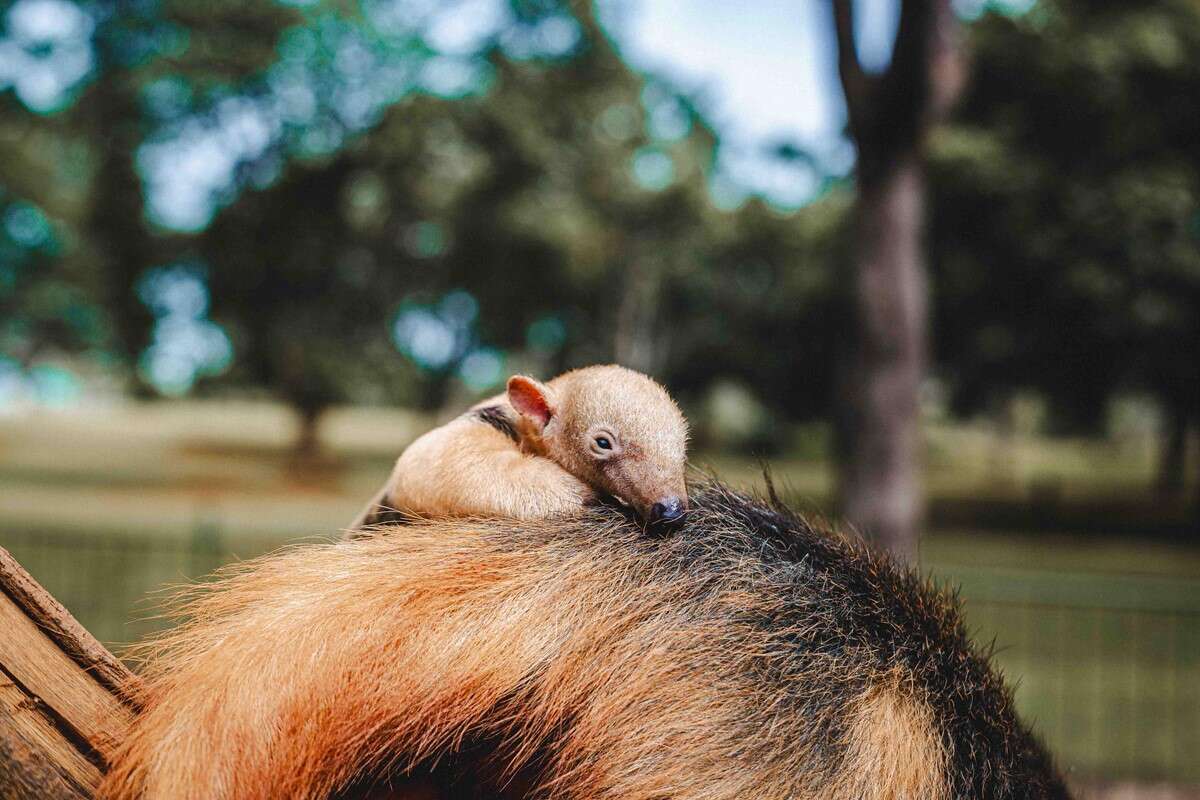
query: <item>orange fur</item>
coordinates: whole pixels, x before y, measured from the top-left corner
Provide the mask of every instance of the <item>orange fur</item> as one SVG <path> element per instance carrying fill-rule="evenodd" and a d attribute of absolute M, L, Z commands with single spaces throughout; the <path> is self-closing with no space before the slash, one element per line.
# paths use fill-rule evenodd
<path fill-rule="evenodd" d="M 954 601 L 870 550 L 822 532 L 779 509 L 756 503 L 714 484 L 694 487 L 694 508 L 678 534 L 651 538 L 610 509 L 592 509 L 577 517 L 529 521 L 447 520 L 365 531 L 360 538 L 302 547 L 230 569 L 218 581 L 195 588 L 180 626 L 144 646 L 144 679 L 131 689 L 144 711 L 115 752 L 100 797 L 110 800 L 240 800 L 348 798 L 382 786 L 394 798 L 497 797 L 549 800 L 951 800 L 1064 800 L 1068 795 L 1048 756 L 1014 714 L 1011 692 L 970 644 Z"/>
<path fill-rule="evenodd" d="M 824 721 L 791 710 L 862 667 L 833 655 L 813 654 L 797 675 L 790 628 L 755 624 L 782 602 L 786 576 L 751 575 L 732 552 L 715 568 L 688 576 L 676 542 L 645 542 L 629 528 L 592 518 L 575 530 L 555 522 L 512 529 L 496 523 L 433 523 L 328 545 L 309 546 L 236 569 L 186 607 L 191 620 L 153 645 L 141 696 L 146 710 L 113 761 L 100 796 L 115 800 L 139 798 L 323 798 L 365 776 L 417 770 L 477 739 L 492 740 L 509 772 L 538 763 L 543 794 L 556 798 L 900 798 L 888 786 L 929 788 L 936 798 L 938 765 L 931 760 L 924 778 L 913 772 L 917 754 L 936 751 L 918 701 L 897 695 L 890 677 L 879 691 L 868 688 L 855 733 L 870 742 L 863 753 L 837 770 L 815 745 L 812 731 Z M 903 754 L 900 767 L 872 748 L 896 749 Z M 861 795 L 865 784 L 883 787 Z"/>

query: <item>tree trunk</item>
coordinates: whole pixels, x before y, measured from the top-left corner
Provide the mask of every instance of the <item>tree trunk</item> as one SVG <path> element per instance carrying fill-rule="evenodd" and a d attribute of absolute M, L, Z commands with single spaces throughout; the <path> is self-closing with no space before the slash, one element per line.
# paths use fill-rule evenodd
<path fill-rule="evenodd" d="M 659 362 L 661 353 L 657 341 L 656 332 L 661 281 L 661 267 L 656 263 L 649 263 L 647 259 L 633 261 L 622 274 L 621 292 L 615 318 L 613 349 L 616 363 L 647 374 L 653 374 Z"/>
<path fill-rule="evenodd" d="M 924 190 L 923 154 L 928 130 L 948 111 L 963 82 L 964 70 L 957 42 L 957 25 L 950 0 L 903 0 L 891 63 L 882 74 L 866 74 L 857 56 L 851 0 L 833 0 L 832 13 L 838 49 L 838 70 L 846 101 L 850 133 L 856 145 L 858 194 L 854 214 L 852 347 L 842 371 L 838 452 L 842 460 L 838 494 L 847 521 L 903 559 L 915 558 L 921 512 L 919 394 L 927 353 L 927 285 L 922 242 Z"/>
<path fill-rule="evenodd" d="M 112 52 L 111 45 L 103 36 L 97 52 L 102 64 L 98 70 L 105 75 L 86 95 L 78 113 L 90 118 L 87 125 L 104 133 L 94 180 L 93 201 L 86 224 L 96 250 L 96 261 L 103 279 L 107 302 L 120 351 L 127 364 L 134 365 L 150 342 L 154 318 L 136 291 L 137 282 L 155 261 L 155 247 L 144 220 L 143 190 L 136 162 L 138 149 L 143 137 L 139 99 L 121 55 Z M 134 394 L 145 396 L 153 392 L 135 368 L 129 371 L 129 387 Z"/>
<path fill-rule="evenodd" d="M 1191 428 L 1193 432 L 1193 439 L 1196 445 L 1195 450 L 1197 454 L 1196 462 L 1197 461 L 1194 478 L 1195 479 L 1194 488 L 1195 489 L 1192 522 L 1193 520 L 1193 531 L 1199 541 L 1200 539 L 1200 418 L 1193 418 L 1193 424 Z M 1186 447 L 1185 449 L 1185 472 L 1186 470 Z"/>
<path fill-rule="evenodd" d="M 321 449 L 319 434 L 320 420 L 325 408 L 319 407 L 302 407 L 297 409 L 299 425 L 295 451 L 297 456 L 309 460 L 319 455 Z"/>
<path fill-rule="evenodd" d="M 1187 416 L 1179 408 L 1172 406 L 1166 409 L 1161 440 L 1156 488 L 1160 497 L 1167 499 L 1178 499 L 1184 491 L 1188 433 Z"/>
<path fill-rule="evenodd" d="M 927 337 L 926 330 L 927 281 L 922 256 L 923 173 L 919 158 L 911 152 L 880 180 L 861 184 L 855 214 L 854 317 L 856 338 L 846 373 L 844 405 L 849 436 L 843 447 L 840 499 L 844 516 L 854 526 L 902 558 L 914 558 L 921 515 L 919 393 L 926 360 Z"/>

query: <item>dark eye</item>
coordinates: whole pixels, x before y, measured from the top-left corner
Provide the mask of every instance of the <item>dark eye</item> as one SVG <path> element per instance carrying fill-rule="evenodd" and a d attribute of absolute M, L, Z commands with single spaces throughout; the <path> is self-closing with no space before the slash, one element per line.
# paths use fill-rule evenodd
<path fill-rule="evenodd" d="M 596 436 L 595 441 L 596 445 L 601 449 L 606 450 L 612 450 L 612 445 L 610 441 L 607 437 L 601 436 Z"/>

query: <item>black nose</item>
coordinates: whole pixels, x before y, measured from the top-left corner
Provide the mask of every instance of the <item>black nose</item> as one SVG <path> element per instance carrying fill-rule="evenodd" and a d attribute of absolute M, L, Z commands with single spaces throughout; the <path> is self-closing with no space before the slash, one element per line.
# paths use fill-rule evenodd
<path fill-rule="evenodd" d="M 652 524 L 667 524 L 672 523 L 682 518 L 685 509 L 682 501 L 676 497 L 669 497 L 654 503 L 650 509 L 648 522 Z"/>

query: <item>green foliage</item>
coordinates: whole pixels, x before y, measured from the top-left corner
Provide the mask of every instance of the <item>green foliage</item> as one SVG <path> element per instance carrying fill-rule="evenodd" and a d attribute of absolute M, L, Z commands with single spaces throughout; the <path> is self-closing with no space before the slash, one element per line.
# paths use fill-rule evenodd
<path fill-rule="evenodd" d="M 65 243 L 52 261 L 90 274 L 84 297 L 108 338 L 102 344 L 139 368 L 142 387 L 174 394 L 201 387 L 266 388 L 312 418 L 330 403 L 342 401 L 439 405 L 459 383 L 480 392 L 516 368 L 547 374 L 586 362 L 618 360 L 665 377 L 696 402 L 722 376 L 756 387 L 774 414 L 813 416 L 824 408 L 826 391 L 795 391 L 794 374 L 816 387 L 829 378 L 829 248 L 846 202 L 837 197 L 792 219 L 756 201 L 733 213 L 715 209 L 707 188 L 718 138 L 685 95 L 626 66 L 587 4 L 512 3 L 506 25 L 468 51 L 447 56 L 424 41 L 426 27 L 383 3 L 318 2 L 294 7 L 265 2 L 126 4 L 78 1 L 93 65 L 66 92 L 53 114 L 31 107 L 0 122 L 0 182 L 51 213 Z M 162 188 L 208 147 L 221 154 L 204 165 L 228 176 L 182 201 Z M 184 330 L 190 351 L 168 340 Z M 17 110 L 24 95 L 4 97 Z M 186 298 L 180 311 L 167 295 Z"/>
<path fill-rule="evenodd" d="M 74 352 L 99 345 L 103 337 L 102 323 L 83 283 L 63 268 L 58 258 L 61 247 L 60 235 L 40 208 L 0 192 L 0 352 L 7 355 L 7 359 L 0 358 L 0 369 L 28 368 L 47 351 Z"/>
<path fill-rule="evenodd" d="M 144 219 L 143 183 L 138 168 L 139 149 L 156 124 L 210 104 L 215 96 L 262 70 L 273 58 L 273 41 L 281 30 L 299 17 L 276 4 L 220 2 L 199 4 L 187 2 L 124 3 L 108 0 L 51 3 L 7 2 L 0 4 L 9 59 L 23 59 L 21 72 L 38 75 L 38 80 L 23 82 L 19 74 L 0 100 L 0 182 L 19 207 L 38 207 L 55 233 L 54 253 L 16 243 L 0 252 L 0 271 L 21 276 L 21 291 L 4 297 L 7 331 L 4 350 L 27 369 L 40 357 L 87 348 L 134 362 L 151 341 L 153 319 L 134 289 L 147 270 L 177 256 L 177 244 L 156 237 Z"/>
<path fill-rule="evenodd" d="M 837 186 L 794 215 L 754 200 L 731 212 L 716 208 L 709 191 L 717 135 L 685 94 L 626 65 L 586 3 L 513 2 L 505 24 L 467 49 L 443 53 L 429 39 L 433 18 L 411 19 L 384 2 L 116 2 L 62 0 L 78 24 L 53 42 L 20 41 L 38 69 L 87 54 L 55 94 L 14 82 L 0 93 L 0 213 L 44 221 L 53 245 L 9 237 L 0 244 L 0 301 L 3 351 L 21 370 L 57 357 L 121 358 L 158 391 L 269 390 L 311 416 L 338 401 L 438 406 L 452 393 L 485 391 L 510 370 L 552 373 L 577 364 L 615 359 L 662 376 L 695 409 L 721 381 L 751 388 L 764 408 L 754 448 L 783 441 L 781 421 L 827 418 L 845 317 L 839 297 L 850 188 Z M 972 78 L 956 117 L 932 139 L 930 248 L 934 282 L 935 369 L 948 381 L 955 411 L 969 413 L 1031 388 L 1050 398 L 1051 417 L 1059 426 L 1095 427 L 1114 392 L 1152 393 L 1179 419 L 1200 409 L 1200 114 L 1200 11 L 1183 0 L 1140 3 L 1046 0 L 1025 13 L 985 11 L 971 24 Z M 161 275 L 183 275 L 201 299 L 173 317 L 142 290 Z M 182 204 L 162 187 L 209 148 L 215 177 Z M 178 356 L 166 338 L 183 320 L 203 351 Z M 192 364 L 192 371 L 156 379 L 153 365 L 173 358 Z M 783 144 L 779 158 L 803 161 L 805 154 Z M 10 27 L 15 2 L 3 2 L 0 17 Z"/>
<path fill-rule="evenodd" d="M 294 403 L 314 405 L 372 397 L 427 406 L 441 403 L 456 374 L 475 390 L 485 389 L 519 367 L 547 375 L 576 364 L 616 359 L 664 376 L 685 395 L 699 395 L 721 374 L 744 377 L 789 413 L 814 414 L 824 401 L 824 392 L 789 392 L 793 377 L 777 368 L 790 360 L 818 382 L 825 373 L 820 299 L 829 281 L 819 250 L 841 218 L 839 202 L 814 207 L 800 226 L 757 202 L 731 214 L 714 209 L 706 187 L 717 138 L 688 102 L 666 85 L 634 74 L 589 17 L 577 17 L 581 42 L 566 58 L 520 59 L 498 45 L 481 53 L 490 76 L 487 91 L 455 99 L 418 93 L 389 108 L 382 120 L 332 156 L 298 160 L 270 187 L 242 195 L 201 237 L 203 257 L 212 267 L 213 313 L 232 333 L 239 360 L 228 379 L 272 387 Z M 454 320 L 444 310 L 466 291 L 470 318 Z M 769 339 L 779 349 L 769 357 L 746 357 Z M 389 338 L 409 359 L 388 355 Z"/>
<path fill-rule="evenodd" d="M 1143 390 L 1155 394 L 1169 408 L 1200 416 L 1200 204 L 1200 118 L 1195 100 L 1200 94 L 1200 12 L 1195 4 L 1171 0 L 1143 3 L 1062 0 L 1041 3 L 1025 17 L 986 16 L 972 27 L 973 77 L 957 117 L 935 140 L 932 248 L 936 275 L 935 325 L 938 359 L 952 378 L 960 411 L 980 407 L 999 394 L 1027 387 L 1049 394 L 1060 423 L 1094 427 L 1101 421 L 1105 402 L 1117 390 Z"/>

